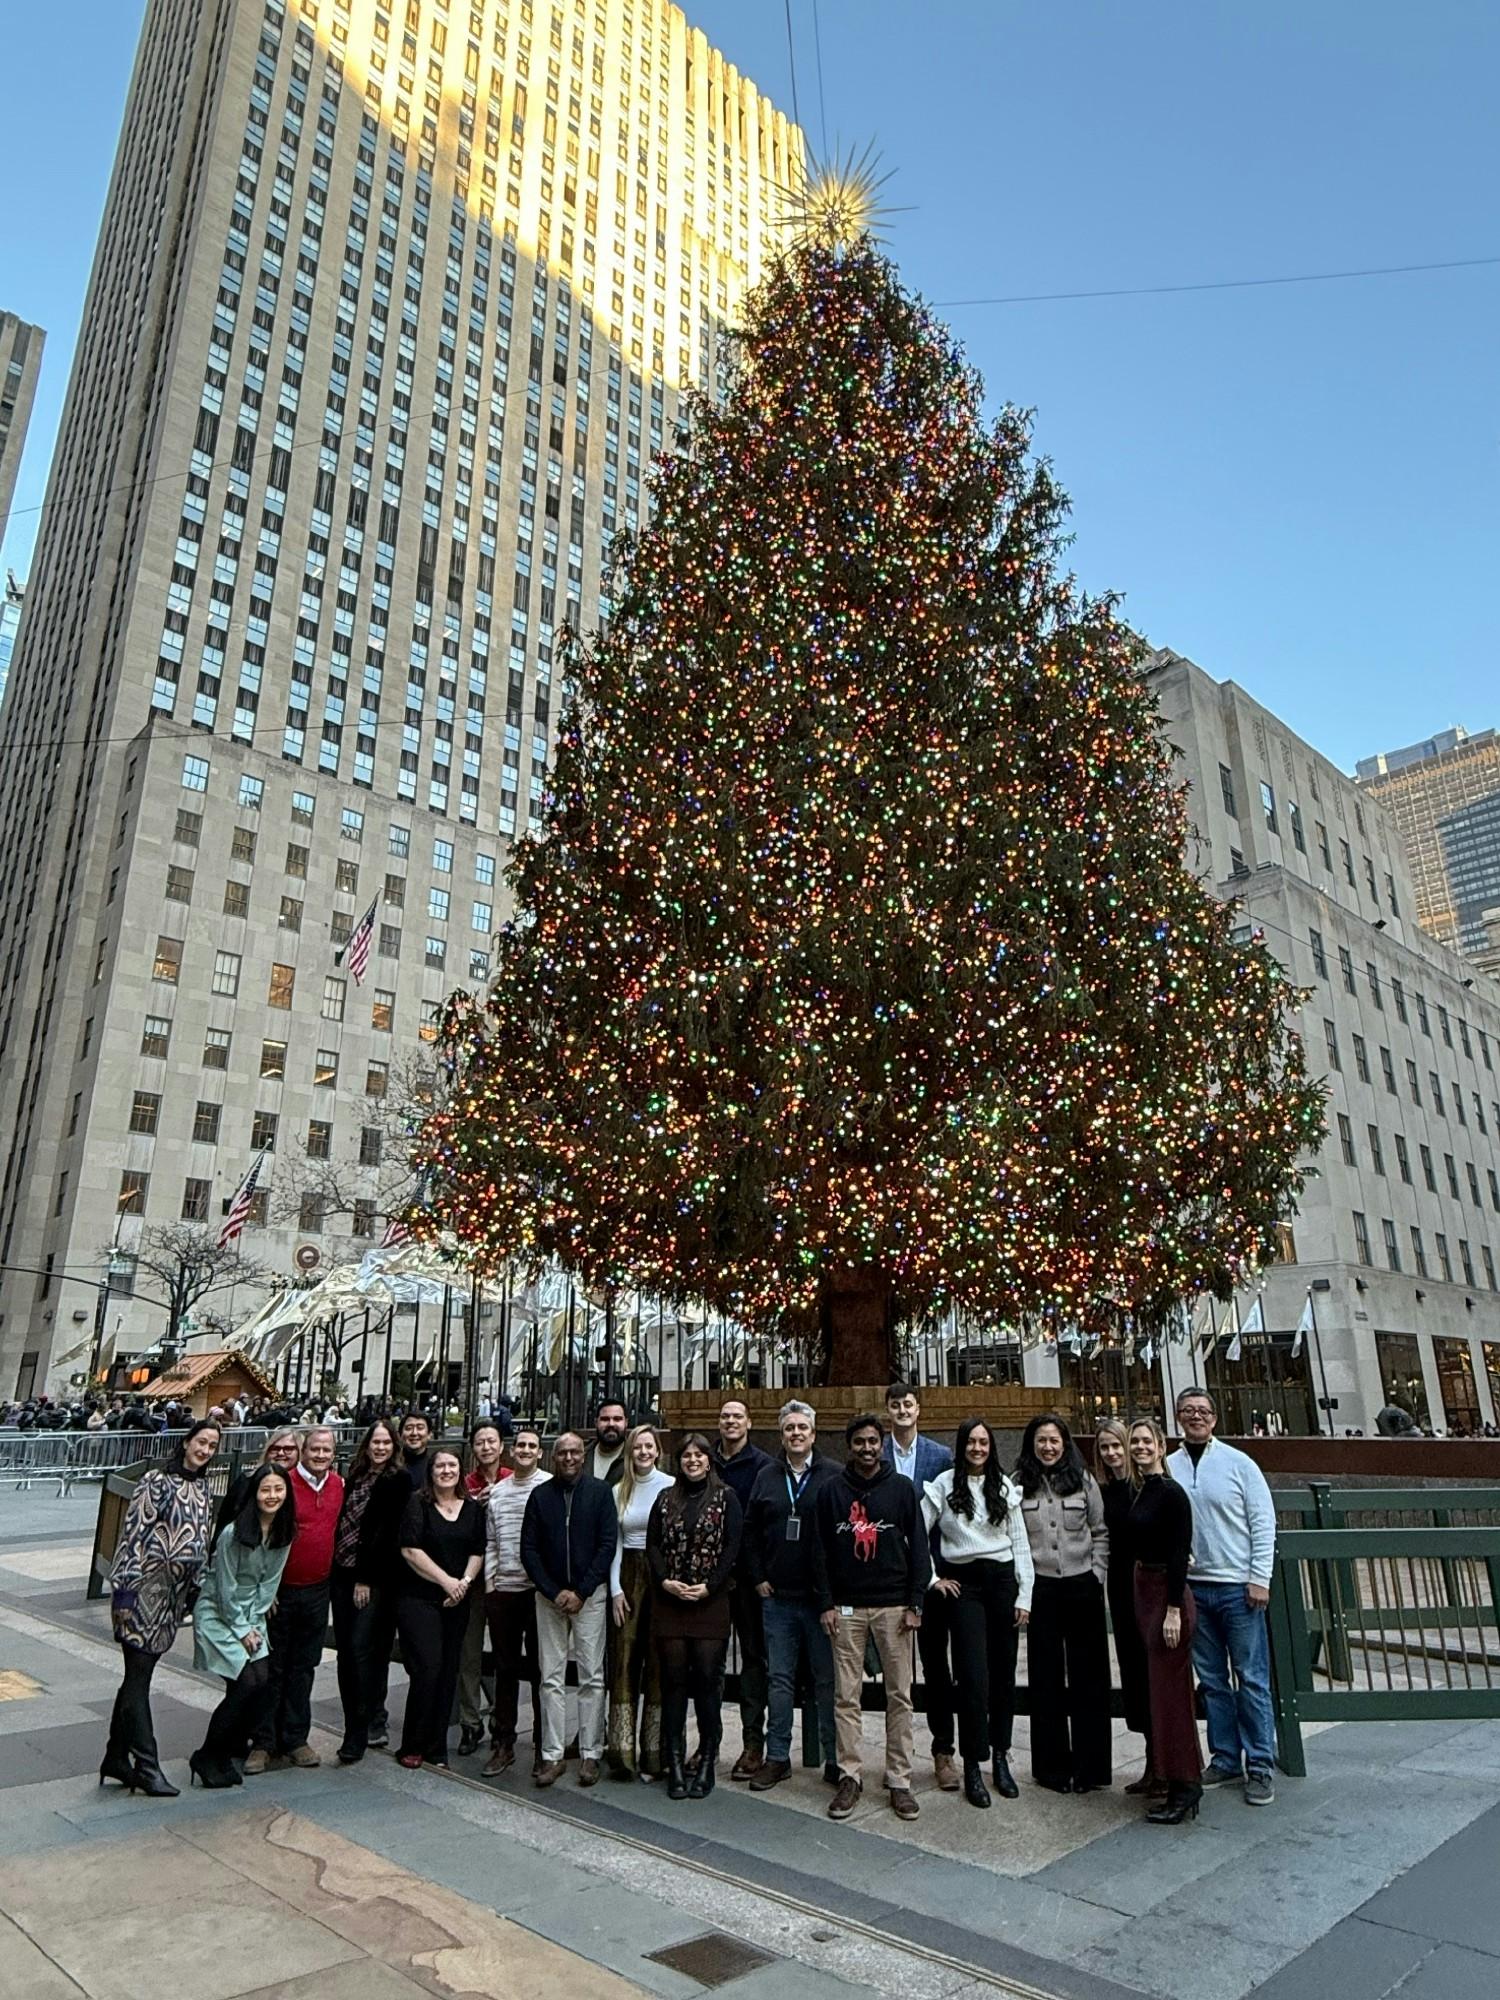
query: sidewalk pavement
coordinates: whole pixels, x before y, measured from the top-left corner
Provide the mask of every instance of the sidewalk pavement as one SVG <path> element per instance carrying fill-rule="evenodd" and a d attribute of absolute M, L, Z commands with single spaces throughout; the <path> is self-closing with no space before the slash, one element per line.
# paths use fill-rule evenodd
<path fill-rule="evenodd" d="M 103 1985 L 95 1986 L 28 1922 L 27 1881 L 124 1834 L 192 1849 L 181 1869 L 231 1869 L 244 1891 L 213 1873 L 207 1892 L 260 1911 L 252 1927 L 286 1923 L 286 1952 L 336 1952 L 299 1974 L 269 1973 L 263 1952 L 224 1945 L 204 1986 L 195 1958 L 183 1989 L 213 1995 L 315 1992 L 333 2000 L 346 1976 L 368 1995 L 493 1990 L 443 1982 L 476 1951 L 515 1970 L 544 1940 L 577 1958 L 568 1978 L 586 1987 L 590 1966 L 668 2000 L 729 1983 L 737 2000 L 773 2000 L 791 1976 L 817 2000 L 971 2000 L 1000 1991 L 1075 2000 L 1329 2000 L 1477 2000 L 1500 1992 L 1500 1722 L 1345 1724 L 1308 1732 L 1309 1777 L 1279 1781 L 1276 1805 L 1251 1811 L 1232 1787 L 1207 1795 L 1197 1824 L 1152 1828 L 1120 1787 L 1137 1770 L 1138 1744 L 1118 1737 L 1116 1791 L 1066 1799 L 1027 1784 L 1024 1727 L 1017 1732 L 1022 1799 L 982 1814 L 935 1790 L 919 1761 L 920 1819 L 897 1822 L 879 1788 L 879 1717 L 868 1717 L 867 1792 L 852 1822 L 829 1823 L 820 1772 L 803 1770 L 767 1795 L 726 1781 L 702 1804 L 672 1805 L 658 1786 L 608 1784 L 533 1791 L 525 1740 L 514 1773 L 486 1784 L 476 1778 L 482 1758 L 455 1760 L 455 1776 L 404 1772 L 380 1755 L 346 1771 L 330 1763 L 156 1806 L 92 1784 L 117 1675 L 104 1606 L 82 1606 L 76 1524 L 59 1520 L 52 1539 L 7 1535 L 7 1496 L 0 1494 L 0 1912 L 0 1991 L 115 1995 L 155 1989 L 147 1938 L 192 1934 L 176 1849 L 157 1851 L 141 1876 L 142 1930 L 120 1909 Z M 185 1640 L 158 1675 L 158 1733 L 176 1783 L 218 1690 L 180 1667 L 191 1652 Z M 52 1988 L 10 1978 L 10 1951 L 48 1950 L 71 1983 Z M 339 1723 L 331 1655 L 320 1670 L 314 1713 L 326 1728 Z M 722 1773 L 738 1749 L 737 1717 L 726 1710 Z M 103 1920 L 92 1891 L 75 1888 L 75 1907 Z M 341 1899 L 331 1915 L 307 1885 Z M 688 1945 L 680 1965 L 654 1955 Z"/>

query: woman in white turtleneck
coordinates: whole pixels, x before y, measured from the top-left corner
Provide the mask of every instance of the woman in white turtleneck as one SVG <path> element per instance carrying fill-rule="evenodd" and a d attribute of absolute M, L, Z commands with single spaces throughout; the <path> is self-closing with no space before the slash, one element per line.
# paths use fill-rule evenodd
<path fill-rule="evenodd" d="M 957 1699 L 959 1746 L 964 1768 L 964 1796 L 972 1806 L 988 1808 L 992 1802 L 984 1782 L 983 1763 L 993 1753 L 993 1785 L 1003 1799 L 1015 1798 L 1019 1792 L 1009 1767 L 1018 1633 L 1029 1617 L 1033 1583 L 1033 1563 L 1018 1490 L 1001 1470 L 995 1438 L 988 1425 L 978 1417 L 966 1420 L 957 1431 L 954 1467 L 926 1485 L 921 1502 L 927 1530 L 938 1527 L 939 1547 L 931 1588 L 950 1598 L 953 1663 Z"/>
<path fill-rule="evenodd" d="M 655 1430 L 645 1424 L 632 1430 L 624 1443 L 624 1469 L 614 1492 L 620 1522 L 609 1583 L 614 1628 L 609 1695 L 607 1758 L 610 1775 L 623 1781 L 635 1778 L 647 1783 L 662 1775 L 661 1694 L 656 1650 L 650 1640 L 650 1575 L 645 1552 L 648 1522 L 654 1502 L 663 1490 L 675 1484 L 673 1476 L 660 1470 L 661 1445 Z"/>

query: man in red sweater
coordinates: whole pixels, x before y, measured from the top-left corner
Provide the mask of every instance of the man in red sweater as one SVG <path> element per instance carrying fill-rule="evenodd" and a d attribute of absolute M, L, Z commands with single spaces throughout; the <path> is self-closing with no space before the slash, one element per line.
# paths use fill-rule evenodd
<path fill-rule="evenodd" d="M 333 1466 L 335 1443 L 332 1431 L 318 1426 L 304 1434 L 300 1460 L 290 1477 L 297 1524 L 269 1627 L 269 1701 L 244 1771 L 250 1776 L 289 1764 L 302 1768 L 316 1768 L 322 1760 L 309 1744 L 312 1686 L 328 1629 L 331 1575 L 335 1530 L 343 1500 L 344 1482 Z"/>

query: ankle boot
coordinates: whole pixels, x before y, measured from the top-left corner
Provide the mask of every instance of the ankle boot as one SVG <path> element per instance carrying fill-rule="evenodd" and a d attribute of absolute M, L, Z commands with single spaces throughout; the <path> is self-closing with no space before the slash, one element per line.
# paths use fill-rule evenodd
<path fill-rule="evenodd" d="M 179 1790 L 167 1781 L 158 1763 L 137 1759 L 135 1766 L 136 1787 L 148 1797 L 159 1798 L 174 1798 L 179 1796 Z"/>
<path fill-rule="evenodd" d="M 1173 1783 L 1170 1787 L 1166 1799 L 1148 1812 L 1146 1817 L 1152 1824 L 1177 1825 L 1186 1820 L 1197 1818 L 1202 1794 L 1202 1786 Z"/>
<path fill-rule="evenodd" d="M 684 1769 L 684 1743 L 679 1739 L 671 1742 L 666 1749 L 667 1775 L 667 1795 L 670 1800 L 679 1801 L 688 1797 L 688 1782 Z"/>
<path fill-rule="evenodd" d="M 697 1769 L 689 1785 L 687 1795 L 690 1800 L 702 1800 L 714 1790 L 716 1774 L 717 1743 L 703 1743 L 700 1747 Z"/>
<path fill-rule="evenodd" d="M 964 1761 L 963 1790 L 964 1796 L 969 1805 L 987 1810 L 991 1804 L 990 1794 L 985 1786 L 981 1764 L 975 1762 Z"/>
<path fill-rule="evenodd" d="M 127 1751 L 110 1744 L 107 1748 L 99 1770 L 99 1782 L 102 1787 L 108 1780 L 112 1779 L 131 1790 L 137 1789 L 138 1781 L 137 1773 Z"/>

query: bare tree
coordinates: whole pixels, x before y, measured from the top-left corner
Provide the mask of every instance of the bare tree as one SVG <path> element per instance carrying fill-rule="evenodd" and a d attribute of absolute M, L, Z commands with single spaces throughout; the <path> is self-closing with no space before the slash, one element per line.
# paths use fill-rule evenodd
<path fill-rule="evenodd" d="M 143 1272 L 156 1282 L 156 1295 L 137 1286 L 132 1295 L 164 1309 L 169 1317 L 165 1340 L 176 1346 L 182 1321 L 202 1299 L 239 1285 L 264 1285 L 270 1275 L 266 1268 L 245 1258 L 235 1246 L 221 1247 L 216 1230 L 198 1224 L 178 1222 L 146 1227 L 132 1253 L 137 1279 Z M 118 1256 L 113 1246 L 106 1246 L 100 1257 Z M 215 1324 L 228 1331 L 228 1322 L 215 1314 Z"/>
<path fill-rule="evenodd" d="M 387 1222 L 412 1203 L 418 1184 L 410 1156 L 416 1134 L 435 1104 L 438 1081 L 433 1064 L 421 1055 L 408 1055 L 382 1072 L 372 1071 L 366 1082 L 380 1081 L 381 1089 L 358 1100 L 360 1124 L 313 1121 L 301 1142 L 281 1154 L 270 1205 L 274 1219 L 311 1235 L 332 1234 L 350 1239 L 343 1254 L 354 1258 L 379 1241 Z M 351 1099 L 341 1094 L 339 1102 L 347 1106 Z"/>

